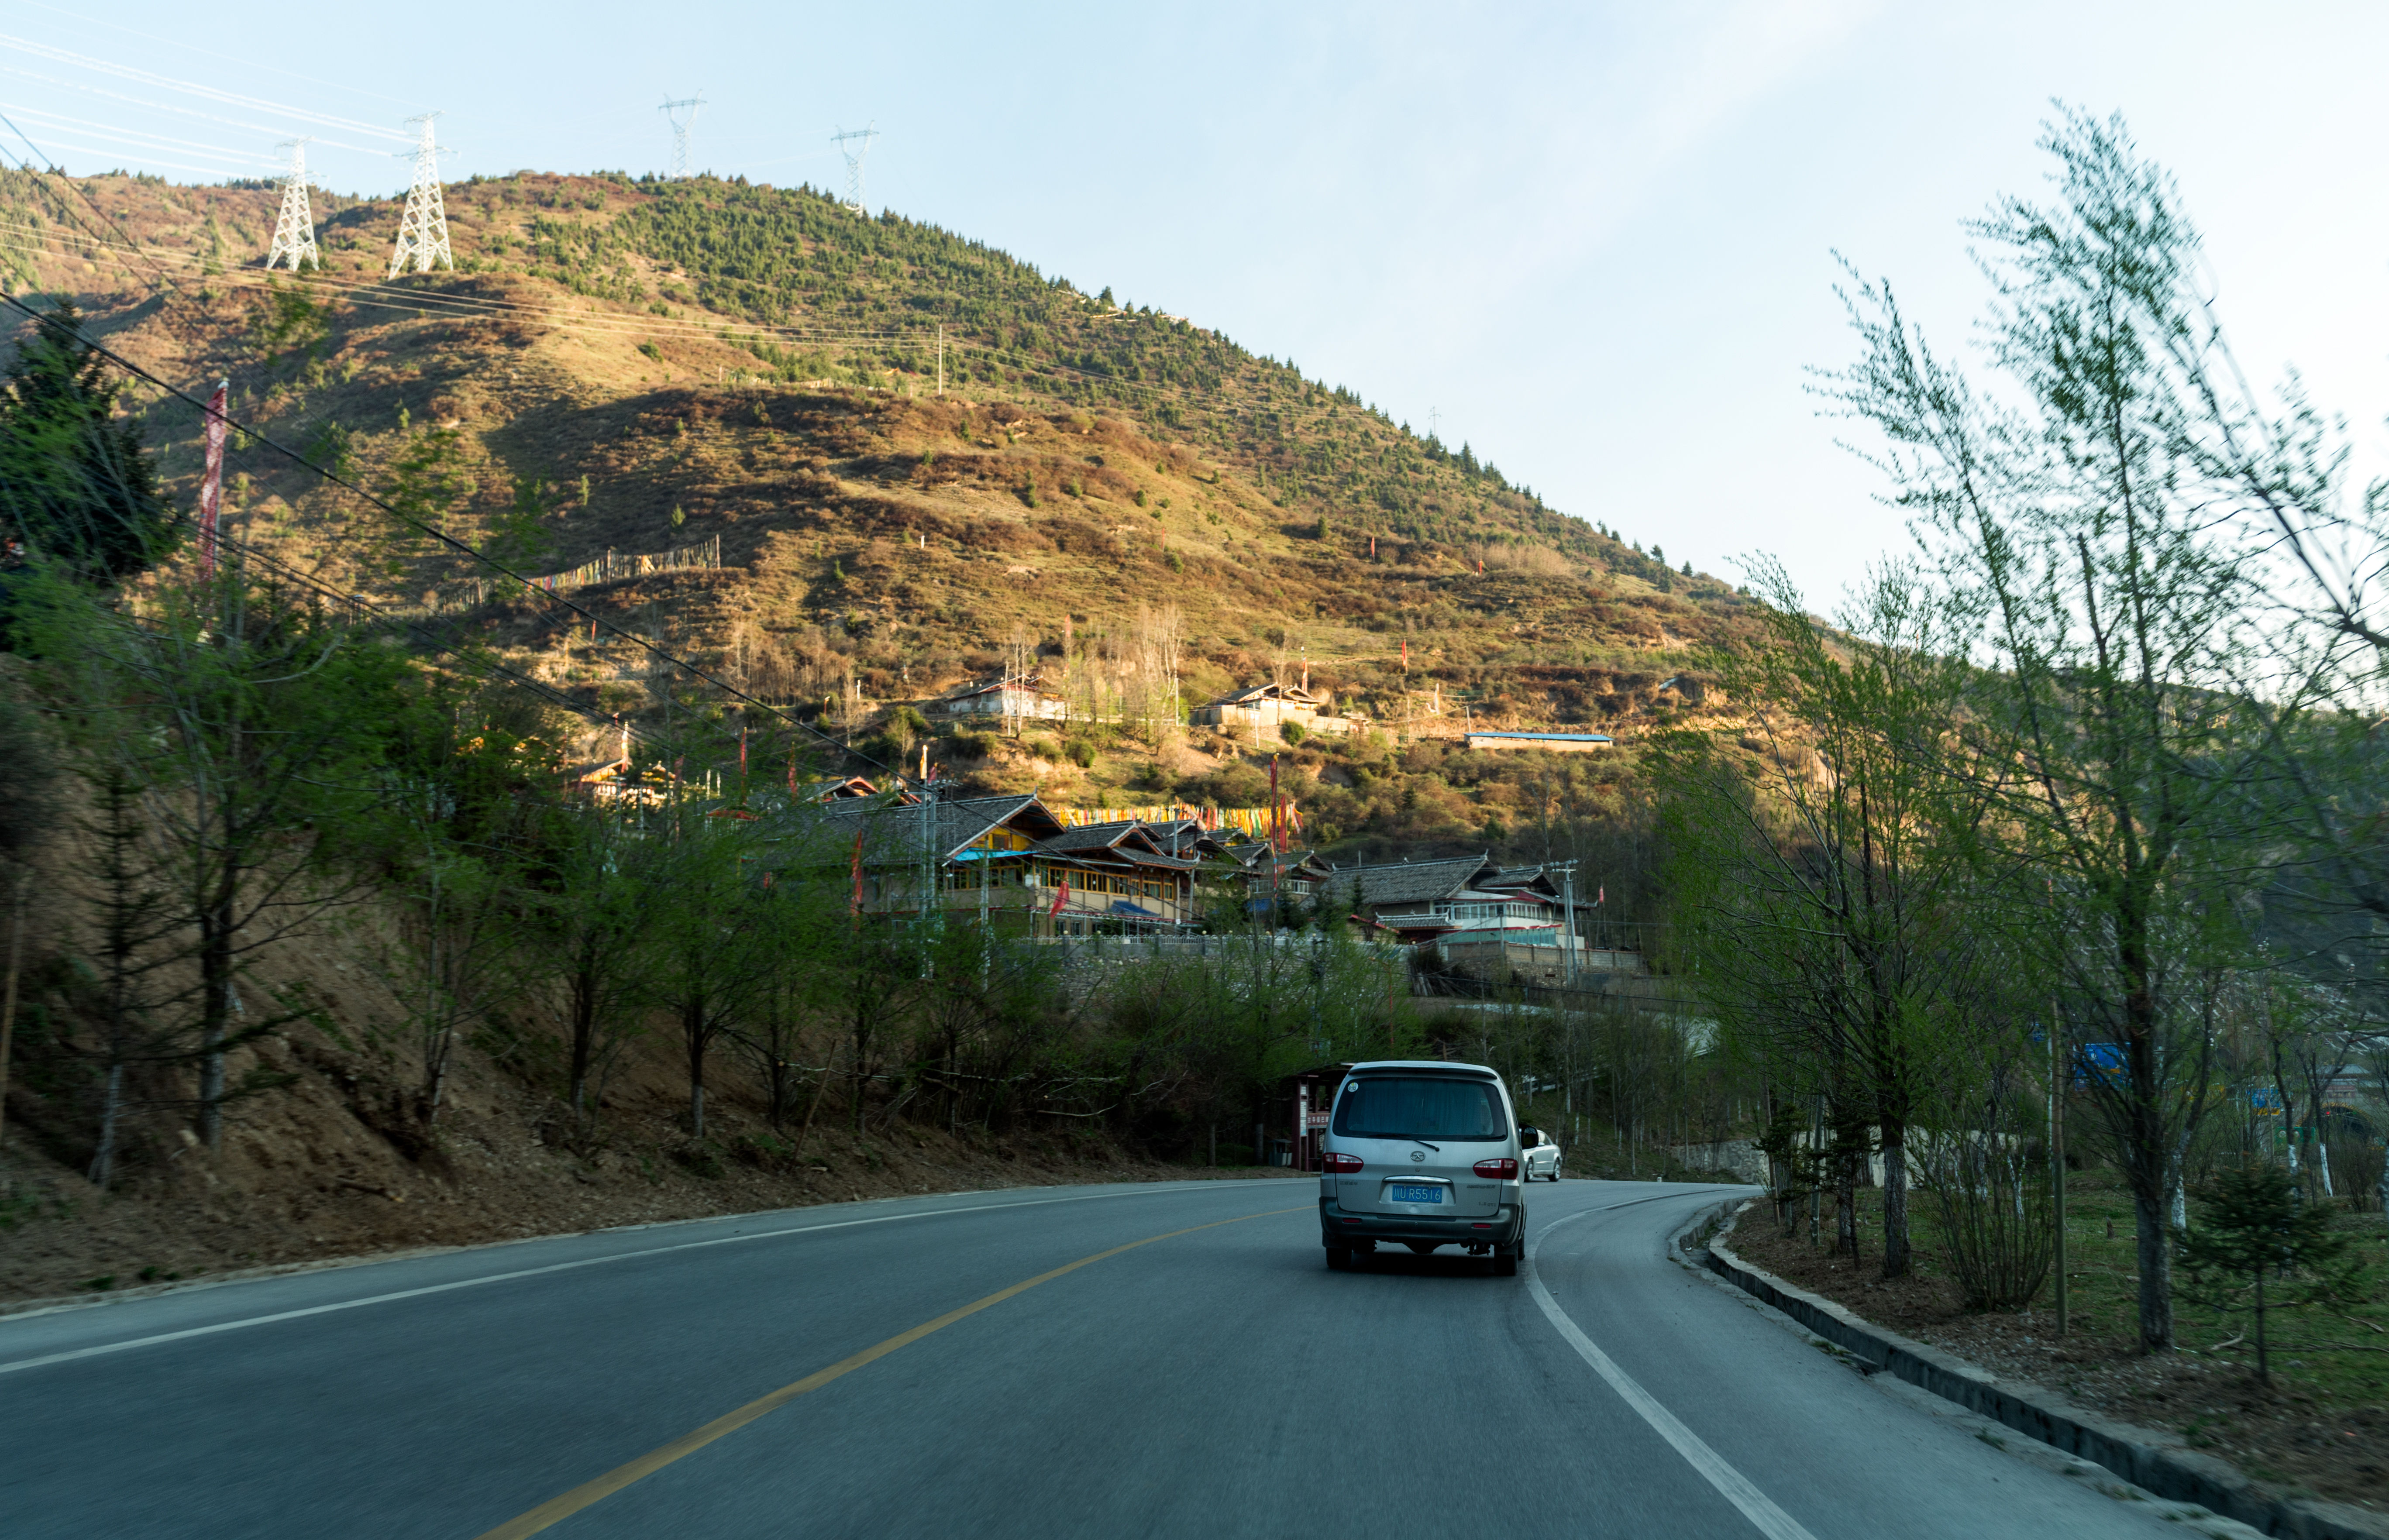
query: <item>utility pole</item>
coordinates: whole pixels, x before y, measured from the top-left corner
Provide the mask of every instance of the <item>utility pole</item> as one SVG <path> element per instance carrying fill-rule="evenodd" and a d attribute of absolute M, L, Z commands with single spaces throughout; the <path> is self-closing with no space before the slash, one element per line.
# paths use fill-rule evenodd
<path fill-rule="evenodd" d="M 675 100 L 668 99 L 658 109 L 666 115 L 673 134 L 673 146 L 669 175 L 671 180 L 685 180 L 690 174 L 690 134 L 697 110 L 706 103 L 700 93 L 696 96 Z"/>
<path fill-rule="evenodd" d="M 922 977 L 931 977 L 930 928 L 932 905 L 936 896 L 936 861 L 934 844 L 936 788 L 928 774 L 926 742 L 921 745 L 920 778 L 921 841 L 920 898 L 918 915 L 922 953 Z"/>
<path fill-rule="evenodd" d="M 876 137 L 875 127 L 868 126 L 862 131 L 839 131 L 830 137 L 845 159 L 848 171 L 848 196 L 844 206 L 849 212 L 858 215 L 864 214 L 864 163 L 872 140 Z M 860 147 L 849 149 L 850 143 Z"/>
<path fill-rule="evenodd" d="M 287 254 L 291 272 L 322 266 L 313 234 L 303 153 L 307 138 L 302 137 L 281 146 L 290 151 L 290 166 L 285 181 L 283 197 L 265 266 L 271 272 Z"/>
<path fill-rule="evenodd" d="M 944 385 L 943 359 L 945 348 L 943 322 L 939 322 L 938 328 L 937 350 L 937 395 L 941 398 L 943 394 Z"/>
<path fill-rule="evenodd" d="M 2055 1331 L 2062 1337 L 2068 1331 L 2067 1237 L 2066 1230 L 2064 1132 L 2063 1119 L 2065 1082 L 2069 1077 L 2070 1056 L 2060 1051 L 2056 998 L 2051 997 L 2049 1030 L 2050 1048 L 2050 1141 L 2051 1156 Z"/>
<path fill-rule="evenodd" d="M 405 122 L 421 124 L 421 140 L 415 152 L 415 170 L 388 277 L 395 277 L 408 271 L 429 273 L 437 266 L 454 269 L 438 168 L 439 150 L 434 138 L 435 113 L 408 118 Z"/>
<path fill-rule="evenodd" d="M 1577 862 L 1572 860 L 1555 867 L 1563 877 L 1565 915 L 1563 943 L 1565 948 L 1563 959 L 1564 981 L 1567 987 L 1574 987 L 1577 977 L 1577 942 L 1573 882 Z"/>

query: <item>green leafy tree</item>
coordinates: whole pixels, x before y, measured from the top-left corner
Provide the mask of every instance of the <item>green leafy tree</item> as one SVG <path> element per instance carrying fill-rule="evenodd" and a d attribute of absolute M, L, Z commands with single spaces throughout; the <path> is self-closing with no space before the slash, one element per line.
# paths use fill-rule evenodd
<path fill-rule="evenodd" d="M 2268 625 L 2266 531 L 2226 512 L 2240 494 L 2203 446 L 2212 422 L 2210 361 L 2178 343 L 2202 332 L 2196 238 L 2167 174 L 2139 156 L 2119 123 L 2068 115 L 2042 141 L 2057 163 L 2058 201 L 2003 200 L 1973 227 L 1997 294 L 1986 329 L 2003 388 L 1986 393 L 1930 350 L 1884 284 L 1860 282 L 1848 297 L 1862 359 L 1827 379 L 1826 394 L 1881 432 L 1879 459 L 1954 602 L 1970 613 L 1980 682 L 1968 700 L 1974 764 L 1997 770 L 2004 786 L 1984 828 L 1988 847 L 1981 920 L 2012 936 L 2012 955 L 2038 971 L 2077 1047 L 2102 1056 L 2087 1089 L 2136 1209 L 2140 1341 L 2151 1352 L 2173 1346 L 2169 1230 L 2183 1154 L 2213 1105 L 2214 981 L 2247 959 L 2246 920 L 2239 902 L 2269 848 L 2293 832 L 2277 797 L 2280 733 L 2315 701 L 2319 677 Z"/>
<path fill-rule="evenodd" d="M 559 810 L 547 831 L 531 903 L 539 938 L 529 953 L 564 1028 L 568 1102 L 583 1135 L 592 1127 L 602 1100 L 605 1078 L 623 1050 L 645 1031 L 640 990 L 654 939 L 652 906 L 641 882 L 644 846 L 624 808 L 595 803 Z"/>
<path fill-rule="evenodd" d="M 2330 1205 L 2302 1202 L 2290 1173 L 2270 1164 L 2253 1163 L 2222 1171 L 2199 1192 L 2203 1218 L 2182 1237 L 2183 1294 L 2217 1310 L 2250 1310 L 2260 1379 L 2269 1381 L 2268 1313 L 2319 1303 L 2361 1301 L 2360 1263 L 2349 1255 L 2349 1237 L 2332 1231 Z"/>
<path fill-rule="evenodd" d="M 691 805 L 670 813 L 671 828 L 651 831 L 641 874 L 652 937 L 645 986 L 650 1002 L 671 1013 L 679 1027 L 688 1089 L 690 1137 L 706 1138 L 706 1075 L 712 1050 L 748 1012 L 771 958 L 756 929 L 759 881 L 747 868 L 754 851 L 741 820 L 709 818 Z"/>
<path fill-rule="evenodd" d="M 1988 808 L 1995 783 L 1950 772 L 1949 757 L 1970 672 L 1951 659 L 1947 615 L 1906 569 L 1879 571 L 1834 632 L 1814 618 L 1780 566 L 1762 565 L 1753 585 L 1768 602 L 1756 644 L 1713 660 L 1727 694 L 1744 706 L 1748 721 L 1731 733 L 1681 729 L 1655 745 L 1669 860 L 1687 963 L 1729 1031 L 1782 1084 L 1826 1096 L 1844 1152 L 1839 1164 L 1843 1247 L 1856 1248 L 1855 1195 L 1865 1126 L 1879 1126 L 1884 1175 L 1883 1274 L 1897 1278 L 1909 1266 L 1907 1130 L 1936 1069 L 1960 1062 L 1935 1041 L 1966 1017 L 1987 956 L 1970 911 L 1978 852 L 1972 830 Z M 1756 766 L 1735 740 L 1756 736 Z"/>

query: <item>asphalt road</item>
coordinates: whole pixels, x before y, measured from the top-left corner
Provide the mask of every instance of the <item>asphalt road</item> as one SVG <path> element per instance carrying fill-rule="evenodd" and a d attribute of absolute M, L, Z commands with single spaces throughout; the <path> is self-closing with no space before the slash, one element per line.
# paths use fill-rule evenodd
<path fill-rule="evenodd" d="M 1667 1237 L 1730 1189 L 1571 1181 L 1531 1190 L 1532 1265 L 1505 1279 L 1448 1252 L 1337 1274 L 1324 1268 L 1308 1180 L 1023 1190 L 850 1204 L 551 1240 L 213 1287 L 0 1321 L 0 1533 L 11 1536 L 683 1536 L 1128 1535 L 1884 1536 L 2177 1535 L 2183 1526 L 2008 1455 L 1866 1381 L 1664 1254 Z"/>

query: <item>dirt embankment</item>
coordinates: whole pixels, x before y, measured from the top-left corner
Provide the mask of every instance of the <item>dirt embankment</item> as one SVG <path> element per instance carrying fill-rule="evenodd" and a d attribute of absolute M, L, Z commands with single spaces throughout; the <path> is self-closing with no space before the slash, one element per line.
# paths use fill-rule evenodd
<path fill-rule="evenodd" d="M 328 1044 L 300 1040 L 268 1050 L 300 1077 L 271 1099 L 241 1107 L 215 1154 L 176 1133 L 105 1194 L 12 1126 L 0 1152 L 0 1310 L 45 1300 L 334 1259 L 715 1215 L 908 1194 L 1061 1183 L 1272 1175 L 1261 1169 L 1176 1167 L 1133 1158 L 1101 1139 L 1027 1134 L 1002 1140 L 869 1120 L 864 1134 L 816 1127 L 800 1154 L 760 1123 L 723 1110 L 715 1137 L 700 1146 L 686 1139 L 674 1100 L 660 1084 L 634 1085 L 620 1094 L 594 1139 L 576 1139 L 551 1097 L 478 1075 L 441 1117 L 435 1142 L 409 1152 L 350 1104 L 364 1078 Z"/>

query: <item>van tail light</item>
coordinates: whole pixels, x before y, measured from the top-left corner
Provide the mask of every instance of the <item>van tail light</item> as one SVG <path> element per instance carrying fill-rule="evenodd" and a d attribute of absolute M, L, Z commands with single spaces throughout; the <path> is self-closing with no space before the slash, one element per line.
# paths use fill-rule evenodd
<path fill-rule="evenodd" d="M 1347 1153 L 1328 1152 L 1322 1155 L 1322 1170 L 1333 1173 L 1354 1173 L 1363 1169 L 1363 1162 L 1357 1156 Z"/>
<path fill-rule="evenodd" d="M 1513 1180 L 1517 1178 L 1519 1164 L 1515 1159 L 1508 1158 L 1487 1159 L 1476 1163 L 1473 1168 L 1476 1175 L 1481 1177 Z"/>

